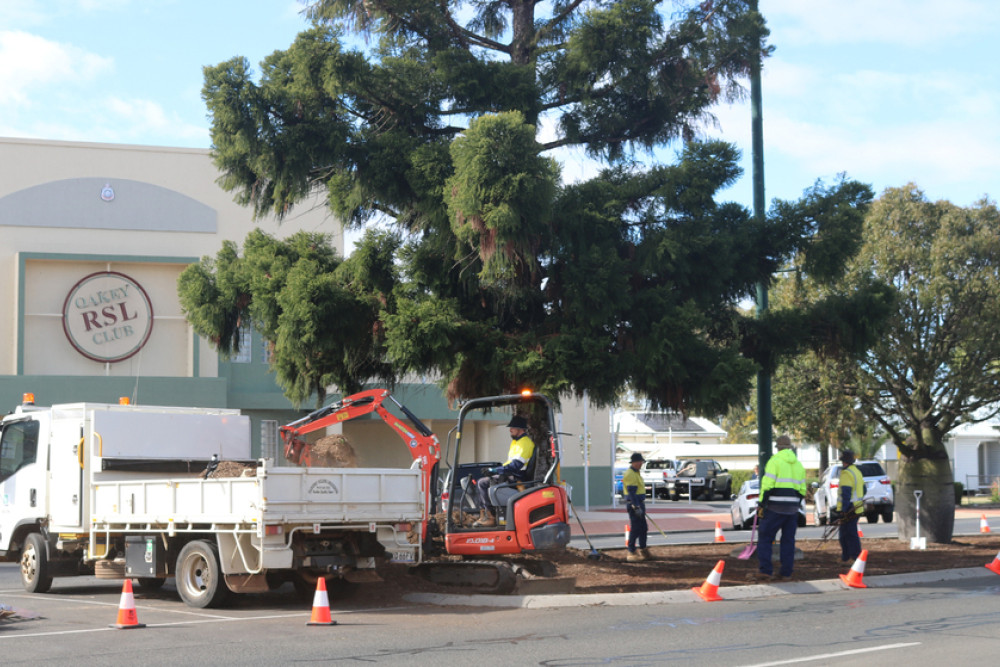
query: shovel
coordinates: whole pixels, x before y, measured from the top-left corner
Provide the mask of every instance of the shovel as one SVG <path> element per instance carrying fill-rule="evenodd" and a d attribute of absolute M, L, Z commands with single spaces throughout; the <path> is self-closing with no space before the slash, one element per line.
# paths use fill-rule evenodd
<path fill-rule="evenodd" d="M 753 519 L 750 543 L 749 543 L 737 557 L 740 560 L 748 560 L 755 551 L 756 547 L 755 539 L 757 523 L 757 512 L 755 507 Z"/>

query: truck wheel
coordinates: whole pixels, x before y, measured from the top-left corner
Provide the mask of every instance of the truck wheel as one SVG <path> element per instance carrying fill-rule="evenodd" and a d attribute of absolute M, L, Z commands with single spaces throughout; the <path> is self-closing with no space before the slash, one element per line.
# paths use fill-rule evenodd
<path fill-rule="evenodd" d="M 178 556 L 176 564 L 175 581 L 177 590 L 181 598 L 187 605 L 198 608 L 214 607 L 222 604 L 228 596 L 229 590 L 223 580 L 217 549 L 216 545 L 206 541 L 196 540 L 185 545 Z"/>
<path fill-rule="evenodd" d="M 22 583 L 25 590 L 32 593 L 45 593 L 49 591 L 52 583 L 52 578 L 50 574 L 46 541 L 40 533 L 32 533 L 27 536 L 21 556 L 21 571 Z"/>
<path fill-rule="evenodd" d="M 866 511 L 864 515 L 866 519 L 869 524 L 873 524 L 877 522 L 880 514 L 876 511 Z"/>
<path fill-rule="evenodd" d="M 881 513 L 882 518 L 883 522 L 888 523 L 892 522 L 893 518 L 893 508 L 891 505 L 890 507 L 884 508 Z"/>

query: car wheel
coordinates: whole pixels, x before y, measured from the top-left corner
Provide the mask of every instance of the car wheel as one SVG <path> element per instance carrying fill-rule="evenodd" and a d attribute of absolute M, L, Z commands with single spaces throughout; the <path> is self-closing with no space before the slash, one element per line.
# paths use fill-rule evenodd
<path fill-rule="evenodd" d="M 813 514 L 814 520 L 814 524 L 818 526 L 824 526 L 827 524 L 827 520 L 825 514 L 820 514 L 817 507 L 814 506 L 814 510 Z"/>
<path fill-rule="evenodd" d="M 877 522 L 880 514 L 876 511 L 866 511 L 864 515 L 866 520 L 869 524 L 873 524 Z"/>
<path fill-rule="evenodd" d="M 888 523 L 892 522 L 893 518 L 893 509 L 890 505 L 890 507 L 882 510 L 881 514 L 883 522 Z"/>
<path fill-rule="evenodd" d="M 671 496 L 670 497 L 672 501 L 679 501 L 680 497 L 679 492 L 675 491 L 671 494 Z"/>

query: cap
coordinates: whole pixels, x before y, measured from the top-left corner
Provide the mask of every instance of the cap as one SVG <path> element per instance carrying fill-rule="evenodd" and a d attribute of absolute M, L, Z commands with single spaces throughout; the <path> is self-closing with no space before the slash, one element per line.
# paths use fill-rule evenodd
<path fill-rule="evenodd" d="M 527 429 L 528 425 L 526 420 L 524 417 L 517 415 L 513 415 L 511 419 L 507 426 L 509 428 Z"/>
<path fill-rule="evenodd" d="M 638 452 L 633 452 L 635 453 L 632 453 L 630 461 L 632 462 L 641 461 L 639 462 L 644 462 L 645 460 L 642 455 L 642 454 Z"/>

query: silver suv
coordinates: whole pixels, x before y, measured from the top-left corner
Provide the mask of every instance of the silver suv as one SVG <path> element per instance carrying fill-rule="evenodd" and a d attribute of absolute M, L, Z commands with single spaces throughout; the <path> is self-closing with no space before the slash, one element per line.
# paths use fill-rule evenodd
<path fill-rule="evenodd" d="M 894 510 L 894 496 L 891 481 L 878 461 L 872 460 L 864 460 L 855 462 L 863 477 L 865 485 L 864 502 L 864 515 L 869 523 L 876 523 L 880 515 L 884 522 L 892 522 Z M 814 499 L 814 524 L 825 525 L 831 520 L 830 513 L 836 507 L 839 490 L 839 478 L 842 466 L 838 463 L 831 466 L 823 472 L 818 483 L 813 483 L 811 487 L 815 490 Z"/>

